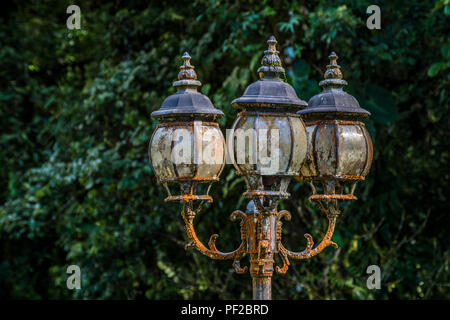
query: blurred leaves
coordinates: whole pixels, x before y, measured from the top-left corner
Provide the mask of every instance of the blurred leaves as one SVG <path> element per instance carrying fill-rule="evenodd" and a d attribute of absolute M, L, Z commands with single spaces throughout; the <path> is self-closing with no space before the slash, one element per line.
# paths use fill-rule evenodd
<path fill-rule="evenodd" d="M 374 161 L 371 173 L 357 188 L 358 201 L 348 204 L 338 223 L 334 239 L 340 246 L 338 250 L 328 249 L 310 261 L 293 263 L 285 276 L 273 276 L 273 296 L 278 299 L 406 299 L 425 298 L 448 299 L 449 250 L 446 244 L 450 210 L 448 193 L 450 152 L 449 125 L 449 50 L 448 27 L 449 1 L 391 1 L 382 6 L 382 30 L 368 30 L 365 25 L 367 4 L 359 1 L 276 2 L 264 1 L 209 1 L 197 0 L 178 3 L 129 1 L 102 3 L 85 1 L 81 4 L 82 30 L 68 31 L 65 24 L 66 1 L 11 3 L 9 12 L 1 17 L 0 34 L 0 162 L 0 296 L 5 298 L 160 299 L 248 299 L 252 296 L 250 276 L 233 274 L 230 262 L 212 261 L 196 252 L 183 250 L 186 241 L 178 204 L 164 204 L 165 190 L 157 184 L 148 161 L 147 146 L 156 124 L 149 116 L 174 89 L 170 85 L 176 79 L 183 52 L 190 51 L 204 93 L 226 114 L 219 122 L 224 130 L 231 127 L 237 112 L 229 105 L 257 76 L 257 70 L 269 35 L 276 36 L 286 72 L 286 78 L 304 101 L 317 94 L 330 51 L 336 51 L 346 80 L 350 84 L 345 88 L 373 115 L 365 121 L 374 141 Z M 197 217 L 198 234 L 205 240 L 214 232 L 219 232 L 218 247 L 232 251 L 239 243 L 239 226 L 227 218 L 232 211 L 245 208 L 243 179 L 235 175 L 233 167 L 228 165 L 213 188 L 214 203 Z M 305 245 L 304 233 L 308 232 L 320 240 L 326 228 L 325 219 L 307 199 L 310 192 L 307 184 L 298 181 L 291 184 L 292 197 L 280 205 L 293 213 L 292 221 L 284 224 L 284 244 L 296 250 Z M 66 267 L 72 264 L 80 265 L 82 272 L 82 290 L 72 292 L 65 287 Z M 366 288 L 366 267 L 372 264 L 380 265 L 383 278 L 381 290 L 371 291 Z"/>

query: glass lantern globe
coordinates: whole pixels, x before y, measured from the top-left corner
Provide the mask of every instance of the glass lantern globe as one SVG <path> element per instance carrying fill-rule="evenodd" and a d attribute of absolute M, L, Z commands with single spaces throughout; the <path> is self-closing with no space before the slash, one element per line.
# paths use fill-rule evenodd
<path fill-rule="evenodd" d="M 202 84 L 198 80 L 194 68 L 190 63 L 191 58 L 187 52 L 182 57 L 184 63 L 178 76 L 178 80 L 172 84 L 178 89 L 176 93 L 166 98 L 159 109 L 150 115 L 161 122 L 154 132 L 149 145 L 149 158 L 158 181 L 164 185 L 169 195 L 165 201 L 179 201 L 202 200 L 213 201 L 208 192 L 212 183 L 218 180 L 225 164 L 225 140 L 216 119 L 223 116 L 223 112 L 215 108 L 208 97 L 198 92 L 197 88 Z M 180 184 L 180 195 L 172 195 L 168 184 Z M 198 186 L 205 183 L 207 187 L 198 194 L 198 187 Z"/>
<path fill-rule="evenodd" d="M 289 196 L 287 189 L 291 177 L 298 176 L 307 152 L 307 139 L 305 127 L 300 115 L 295 113 L 308 104 L 297 97 L 294 89 L 279 77 L 285 72 L 275 46 L 277 42 L 273 36 L 268 41 L 268 47 L 261 62 L 262 66 L 258 70 L 260 80 L 249 85 L 242 96 L 232 101 L 232 106 L 241 110 L 233 125 L 228 150 L 237 174 L 244 176 L 248 189 L 243 195 L 248 198 L 262 197 L 285 198 Z"/>
<path fill-rule="evenodd" d="M 298 112 L 304 119 L 308 136 L 309 150 L 304 164 L 301 170 L 300 178 L 312 183 L 313 193 L 310 199 L 330 199 L 353 200 L 357 198 L 353 195 L 357 182 L 364 179 L 368 173 L 371 166 L 373 151 L 371 139 L 369 134 L 361 120 L 370 115 L 368 111 L 360 107 L 358 101 L 351 95 L 343 91 L 343 87 L 347 84 L 337 63 L 338 56 L 333 52 L 329 55 L 330 62 L 324 75 L 325 79 L 318 84 L 324 89 L 320 94 L 314 96 L 309 100 L 307 108 Z M 322 192 L 317 191 L 317 182 L 321 184 Z"/>

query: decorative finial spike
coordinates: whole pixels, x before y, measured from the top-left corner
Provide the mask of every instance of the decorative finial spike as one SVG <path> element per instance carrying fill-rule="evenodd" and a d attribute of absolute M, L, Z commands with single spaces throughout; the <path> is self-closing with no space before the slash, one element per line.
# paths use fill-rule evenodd
<path fill-rule="evenodd" d="M 190 61 L 191 57 L 188 52 L 185 52 L 182 57 L 182 58 L 184 61 L 184 65 L 190 65 Z"/>
<path fill-rule="evenodd" d="M 338 57 L 334 51 L 332 52 L 331 53 L 328 58 L 330 59 L 330 65 L 333 66 L 340 67 L 337 65 L 337 61 Z"/>
<path fill-rule="evenodd" d="M 277 54 L 279 53 L 276 48 L 277 41 L 274 36 L 272 36 L 267 40 L 268 46 L 268 50 L 266 51 L 272 52 Z"/>
<path fill-rule="evenodd" d="M 343 77 L 340 67 L 337 63 L 337 61 L 338 57 L 334 51 L 332 51 L 328 58 L 330 59 L 330 63 L 331 64 L 327 65 L 327 69 L 324 75 L 325 80 L 326 79 L 342 79 Z"/>
<path fill-rule="evenodd" d="M 194 65 L 193 67 L 190 63 L 191 56 L 187 53 L 189 52 L 185 52 L 182 57 L 184 61 L 183 65 L 180 67 L 180 71 L 178 75 L 178 80 L 195 80 L 197 79 L 197 75 L 194 69 Z"/>
<path fill-rule="evenodd" d="M 338 56 L 337 55 L 333 50 L 328 57 L 330 61 L 330 62 L 326 67 L 327 69 L 324 75 L 325 80 L 321 81 L 319 85 L 325 88 L 331 87 L 334 88 L 341 88 L 347 84 L 347 82 L 343 79 L 343 75 L 340 69 L 340 67 L 337 63 Z"/>
<path fill-rule="evenodd" d="M 281 60 L 277 53 L 279 53 L 276 48 L 277 41 L 273 35 L 267 40 L 268 45 L 268 49 L 264 51 L 264 57 L 262 58 L 261 65 L 262 65 L 258 70 L 260 78 L 279 78 L 280 74 L 284 73 L 284 69 L 282 66 Z"/>

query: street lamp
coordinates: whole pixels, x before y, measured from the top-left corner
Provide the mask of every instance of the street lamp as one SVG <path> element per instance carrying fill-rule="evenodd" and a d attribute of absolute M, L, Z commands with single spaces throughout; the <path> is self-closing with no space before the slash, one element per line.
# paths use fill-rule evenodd
<path fill-rule="evenodd" d="M 347 84 L 337 63 L 338 56 L 333 52 L 329 55 L 330 62 L 324 75 L 324 79 L 318 84 L 323 88 L 323 92 L 314 96 L 309 100 L 307 108 L 298 112 L 302 116 L 306 123 L 309 145 L 308 155 L 300 175 L 303 180 L 310 181 L 314 193 L 309 199 L 357 200 L 353 194 L 357 182 L 364 179 L 368 173 L 371 166 L 373 151 L 372 142 L 364 124 L 360 120 L 371 115 L 368 111 L 360 107 L 358 102 L 354 97 L 343 91 L 343 87 Z M 323 194 L 318 194 L 314 182 L 321 182 Z M 351 184 L 347 194 L 345 190 L 345 184 Z"/>
<path fill-rule="evenodd" d="M 276 266 L 275 270 L 282 274 L 286 273 L 292 259 L 307 259 L 317 254 L 330 245 L 338 246 L 331 240 L 339 211 L 337 201 L 356 199 L 353 194 L 356 182 L 364 178 L 370 167 L 372 156 L 372 147 L 368 133 L 360 119 L 370 114 L 358 105 L 356 99 L 341 90 L 346 83 L 336 62 L 337 57 L 333 52 L 330 56 L 331 62 L 320 85 L 325 89 L 322 93 L 313 97 L 308 103 L 298 98 L 293 88 L 280 78 L 284 71 L 276 46 L 276 39 L 271 36 L 258 72 L 260 79 L 248 86 L 243 95 L 232 102 L 233 107 L 241 110 L 228 137 L 228 154 L 238 174 L 244 177 L 247 187 L 244 197 L 250 200 L 245 211 L 236 210 L 231 215 L 232 220 L 240 218 L 241 243 L 235 251 L 225 253 L 218 250 L 215 244 L 216 234 L 211 236 L 207 246 L 200 241 L 195 231 L 193 221 L 205 201 L 213 202 L 208 190 L 213 182 L 218 181 L 225 162 L 225 140 L 215 120 L 224 114 L 215 108 L 207 97 L 196 91 L 200 84 L 187 52 L 183 56 L 184 63 L 174 85 L 179 91 L 165 99 L 159 110 L 152 113 L 152 117 L 160 121 L 150 141 L 149 156 L 157 179 L 166 187 L 168 194 L 166 201 L 181 201 L 184 205 L 181 213 L 190 242 L 185 247 L 194 247 L 203 254 L 213 259 L 232 259 L 236 273 L 242 274 L 248 270 L 247 266 L 241 267 L 240 260 L 245 253 L 250 255 L 250 273 L 253 283 L 253 299 L 271 299 L 271 280 L 274 269 L 274 255 L 279 253 L 283 266 Z M 293 176 L 310 182 L 313 192 L 310 201 L 316 201 L 328 218 L 329 224 L 326 235 L 315 248 L 311 235 L 305 234 L 308 244 L 302 252 L 294 252 L 287 249 L 281 244 L 282 218 L 291 219 L 290 213 L 285 210 L 277 211 L 278 200 L 291 197 L 287 190 L 290 180 Z M 172 195 L 169 184 L 180 184 L 180 195 Z M 344 194 L 346 181 L 351 183 L 349 194 Z M 316 182 L 322 182 L 322 190 L 317 186 Z"/>
<path fill-rule="evenodd" d="M 195 200 L 213 201 L 208 194 L 211 184 L 219 179 L 220 174 L 224 167 L 225 141 L 222 133 L 215 120 L 223 116 L 223 112 L 215 108 L 208 97 L 198 92 L 197 88 L 202 84 L 198 81 L 194 68 L 190 63 L 191 58 L 187 52 L 182 57 L 184 62 L 178 75 L 178 80 L 173 83 L 174 87 L 178 89 L 176 93 L 168 97 L 164 100 L 160 109 L 152 113 L 152 117 L 161 121 L 152 136 L 149 148 L 149 158 L 159 182 L 163 184 L 169 194 L 165 201 L 181 201 L 190 205 Z M 181 191 L 179 195 L 172 195 L 168 184 L 179 183 Z M 209 184 L 205 194 L 196 195 L 198 184 Z M 203 153 L 204 148 L 214 150 L 214 153 Z M 210 157 L 206 159 L 202 158 L 204 154 Z"/>

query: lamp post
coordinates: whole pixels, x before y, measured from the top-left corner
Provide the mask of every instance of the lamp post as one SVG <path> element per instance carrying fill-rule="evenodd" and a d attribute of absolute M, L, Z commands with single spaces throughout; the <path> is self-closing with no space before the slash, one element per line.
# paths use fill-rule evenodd
<path fill-rule="evenodd" d="M 372 158 L 372 147 L 369 135 L 360 119 L 369 115 L 368 111 L 361 108 L 355 98 L 341 90 L 346 83 L 336 62 L 337 56 L 332 52 L 324 80 L 320 82 L 323 92 L 311 98 L 309 104 L 298 98 L 293 88 L 280 78 L 284 71 L 276 46 L 276 39 L 271 36 L 258 72 L 260 79 L 249 85 L 242 96 L 232 101 L 232 105 L 240 111 L 229 136 L 228 147 L 218 125 L 215 120 L 224 114 L 215 108 L 208 98 L 197 91 L 200 84 L 187 52 L 183 56 L 184 63 L 174 84 L 178 91 L 165 99 L 160 109 L 152 113 L 152 117 L 160 121 L 150 141 L 149 156 L 156 176 L 169 193 L 165 201 L 179 201 L 184 204 L 181 213 L 190 242 L 185 247 L 193 247 L 203 254 L 213 259 L 231 259 L 236 272 L 240 274 L 247 272 L 248 266 L 241 267 L 240 260 L 245 253 L 250 256 L 250 273 L 253 283 L 253 299 L 260 300 L 271 299 L 271 280 L 274 270 L 281 274 L 286 273 L 290 264 L 290 259 L 309 259 L 331 245 L 338 246 L 331 240 L 339 212 L 338 200 L 355 200 L 353 193 L 357 181 L 364 179 L 369 170 Z M 194 219 L 204 203 L 213 201 L 209 193 L 212 183 L 218 180 L 225 163 L 226 150 L 238 174 L 243 175 L 248 189 L 243 194 L 249 201 L 246 211 L 237 210 L 230 214 L 233 221 L 240 217 L 241 243 L 237 249 L 227 253 L 219 251 L 215 244 L 216 234 L 211 236 L 207 245 L 202 243 L 195 232 Z M 313 192 L 309 200 L 316 202 L 328 218 L 328 229 L 324 237 L 315 248 L 311 235 L 305 234 L 308 244 L 302 252 L 294 252 L 286 249 L 281 242 L 282 219 L 290 220 L 291 216 L 287 210 L 277 211 L 278 200 L 291 197 L 287 190 L 290 180 L 294 177 L 310 182 Z M 172 195 L 171 184 L 177 184 L 181 187 L 179 195 Z M 280 255 L 282 266 L 274 266 L 274 254 Z M 350 183 L 349 192 L 345 194 L 346 184 Z"/>

